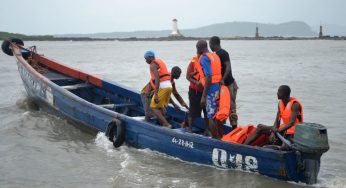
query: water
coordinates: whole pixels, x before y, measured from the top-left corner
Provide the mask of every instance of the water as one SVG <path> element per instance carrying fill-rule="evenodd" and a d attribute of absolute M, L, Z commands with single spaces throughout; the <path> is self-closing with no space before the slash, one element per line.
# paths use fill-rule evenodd
<path fill-rule="evenodd" d="M 259 175 L 229 170 L 222 170 L 211 167 L 188 163 L 150 150 L 140 150 L 125 146 L 115 149 L 102 133 L 96 135 L 85 132 L 69 124 L 65 120 L 35 109 L 35 105 L 28 100 L 13 57 L 9 57 L 1 53 L 0 62 L 0 187 L 232 187 L 302 187 L 306 185 L 280 181 Z M 231 53 L 233 73 L 240 88 L 238 92 L 238 105 L 239 121 L 241 125 L 262 123 L 272 125 L 276 114 L 277 104 L 276 92 L 279 85 L 286 84 L 292 88 L 292 96 L 297 97 L 304 105 L 306 121 L 324 124 L 328 129 L 330 149 L 322 158 L 318 184 L 314 187 L 346 187 L 346 144 L 345 140 L 346 104 L 346 41 L 222 41 L 223 47 Z M 178 64 L 183 70 L 182 78 L 176 82 L 178 89 L 187 102 L 188 83 L 185 79 L 185 71 L 189 61 L 195 52 L 195 41 L 190 41 L 182 42 L 26 42 L 26 46 L 37 45 L 38 52 L 74 67 L 103 76 L 108 79 L 117 81 L 138 90 L 149 80 L 148 65 L 144 62 L 143 53 L 149 49 L 154 49 L 167 63 L 170 68 Z"/>

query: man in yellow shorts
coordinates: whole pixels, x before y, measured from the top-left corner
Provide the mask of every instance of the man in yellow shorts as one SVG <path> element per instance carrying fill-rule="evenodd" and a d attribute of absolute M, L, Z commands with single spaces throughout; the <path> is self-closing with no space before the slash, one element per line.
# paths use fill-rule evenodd
<path fill-rule="evenodd" d="M 163 61 L 163 60 L 155 58 L 155 53 L 152 51 L 147 51 L 144 55 L 144 57 L 146 61 L 150 66 L 150 71 L 151 77 L 150 84 L 154 91 L 154 94 L 151 101 L 150 106 L 154 115 L 158 118 L 160 122 L 163 126 L 168 128 L 172 128 L 172 127 L 165 118 L 162 109 L 166 107 L 169 104 L 172 91 L 171 76 L 168 70 L 166 65 Z"/>

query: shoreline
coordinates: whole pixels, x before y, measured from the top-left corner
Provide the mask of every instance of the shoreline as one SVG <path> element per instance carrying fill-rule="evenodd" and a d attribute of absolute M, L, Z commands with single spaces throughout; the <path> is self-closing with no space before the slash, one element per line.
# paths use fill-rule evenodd
<path fill-rule="evenodd" d="M 255 41 L 262 40 L 346 40 L 346 36 L 342 36 L 342 37 L 337 36 L 333 37 L 327 36 L 321 38 L 317 37 L 283 37 L 275 36 L 273 37 L 257 37 L 259 38 L 253 37 L 220 37 L 221 40 L 257 40 Z M 170 37 L 150 38 L 141 38 L 132 37 L 128 38 L 118 38 L 113 40 L 124 41 L 192 41 L 204 39 L 205 40 L 209 40 L 210 37 L 188 37 L 174 38 Z"/>
<path fill-rule="evenodd" d="M 65 37 L 43 36 L 37 36 L 7 35 L 9 36 L 4 36 L 0 37 L 1 40 L 4 40 L 10 37 L 14 38 L 18 38 L 27 41 L 121 41 L 176 41 L 194 41 L 203 39 L 208 41 L 210 37 L 168 37 L 146 38 L 139 38 L 135 37 L 121 38 L 100 38 L 78 37 Z M 271 40 L 346 40 L 346 36 L 336 36 L 330 37 L 332 36 L 314 37 L 289 37 L 273 36 L 271 37 L 220 37 L 221 40 L 248 40 L 257 41 L 266 40 L 264 41 Z"/>

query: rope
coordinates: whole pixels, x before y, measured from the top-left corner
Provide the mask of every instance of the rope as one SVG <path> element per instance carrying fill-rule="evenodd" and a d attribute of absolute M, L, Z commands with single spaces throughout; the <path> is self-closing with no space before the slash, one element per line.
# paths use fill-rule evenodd
<path fill-rule="evenodd" d="M 39 62 L 32 59 L 29 59 L 28 62 L 32 67 L 33 68 L 38 72 L 41 74 L 48 72 L 48 68 L 46 67 L 41 66 Z"/>

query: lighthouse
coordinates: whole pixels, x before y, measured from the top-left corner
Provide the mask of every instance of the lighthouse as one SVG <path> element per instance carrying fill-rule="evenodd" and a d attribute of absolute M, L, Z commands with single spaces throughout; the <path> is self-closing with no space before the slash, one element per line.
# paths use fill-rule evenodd
<path fill-rule="evenodd" d="M 260 38 L 259 33 L 258 25 L 256 25 L 256 30 L 255 37 L 256 39 Z"/>
<path fill-rule="evenodd" d="M 323 38 L 323 30 L 322 25 L 320 25 L 319 38 Z"/>
<path fill-rule="evenodd" d="M 177 24 L 178 20 L 175 18 L 172 20 L 173 22 L 171 35 L 170 33 L 170 37 L 179 38 L 184 36 L 179 32 Z"/>

